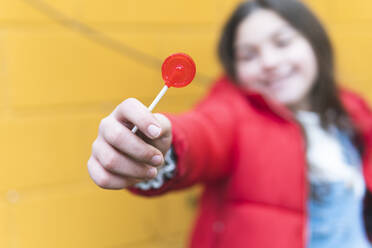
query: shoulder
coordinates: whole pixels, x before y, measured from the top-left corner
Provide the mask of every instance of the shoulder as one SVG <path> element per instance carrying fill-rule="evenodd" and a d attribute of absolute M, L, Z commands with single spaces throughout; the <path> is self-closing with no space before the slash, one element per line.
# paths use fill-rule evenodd
<path fill-rule="evenodd" d="M 208 97 L 218 97 L 222 98 L 227 97 L 242 96 L 241 90 L 239 88 L 233 81 L 226 76 L 222 76 L 216 80 L 215 81 L 212 86 L 209 92 Z"/>
<path fill-rule="evenodd" d="M 199 105 L 205 105 L 203 104 L 211 105 L 209 104 L 216 105 L 225 105 L 226 107 L 230 107 L 244 104 L 244 102 L 247 102 L 245 98 L 244 94 L 240 88 L 231 80 L 227 76 L 222 76 L 216 80 L 212 85 L 206 96 L 200 101 Z"/>
<path fill-rule="evenodd" d="M 222 76 L 215 81 L 205 97 L 201 99 L 194 109 L 204 113 L 209 113 L 216 114 L 220 119 L 223 115 L 226 118 L 236 119 L 234 120 L 240 119 L 242 115 L 246 115 L 250 112 L 251 108 L 246 96 L 242 90 L 235 83 L 225 76 Z"/>
<path fill-rule="evenodd" d="M 362 112 L 365 111 L 370 112 L 370 108 L 368 105 L 368 104 L 364 98 L 359 94 L 349 89 L 343 88 L 340 91 L 340 97 L 342 102 L 347 110 L 362 111 Z"/>
<path fill-rule="evenodd" d="M 366 100 L 359 94 L 348 89 L 344 88 L 340 90 L 340 97 L 341 101 L 349 115 L 357 126 L 364 130 L 372 128 L 372 112 Z"/>

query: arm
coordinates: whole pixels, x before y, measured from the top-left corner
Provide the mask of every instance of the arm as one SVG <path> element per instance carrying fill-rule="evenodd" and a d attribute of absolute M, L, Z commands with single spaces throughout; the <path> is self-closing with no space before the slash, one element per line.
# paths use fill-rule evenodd
<path fill-rule="evenodd" d="M 193 110 L 181 115 L 176 116 L 172 115 L 167 115 L 172 124 L 172 145 L 175 156 L 176 164 L 176 169 L 171 179 L 165 181 L 162 187 L 143 190 L 131 188 L 132 192 L 139 194 L 150 196 L 161 194 L 170 190 L 181 189 L 191 186 L 196 183 L 207 183 L 228 177 L 232 167 L 233 153 L 236 125 L 239 121 L 236 109 L 242 106 L 231 106 L 235 103 L 228 98 L 217 94 L 211 94 Z"/>
<path fill-rule="evenodd" d="M 372 112 L 368 105 L 361 97 L 354 93 L 345 89 L 341 91 L 341 96 L 342 102 L 352 121 L 361 140 L 363 144 L 363 169 L 364 175 L 369 191 L 372 191 Z"/>
<path fill-rule="evenodd" d="M 235 127 L 238 122 L 237 114 L 241 108 L 235 95 L 231 93 L 225 83 L 225 87 L 215 87 L 207 97 L 193 110 L 179 116 L 156 114 L 150 113 L 142 103 L 135 99 L 127 99 L 122 103 L 108 116 L 101 121 L 98 136 L 93 145 L 92 154 L 88 162 L 88 170 L 93 181 L 99 186 L 106 189 L 118 189 L 129 188 L 134 191 L 147 195 L 159 194 L 172 189 L 180 189 L 201 182 L 210 182 L 221 179 L 227 176 L 231 170 L 233 155 L 232 151 L 235 137 Z M 140 182 L 156 177 L 156 168 L 165 162 L 163 154 L 169 150 L 172 142 L 177 162 L 177 166 L 174 176 L 159 189 L 154 191 L 142 192 L 130 187 Z M 134 125 L 138 126 L 140 132 L 135 135 L 129 129 Z M 159 132 L 155 135 L 148 131 L 150 126 L 155 126 Z M 160 158 L 154 162 L 154 157 Z"/>

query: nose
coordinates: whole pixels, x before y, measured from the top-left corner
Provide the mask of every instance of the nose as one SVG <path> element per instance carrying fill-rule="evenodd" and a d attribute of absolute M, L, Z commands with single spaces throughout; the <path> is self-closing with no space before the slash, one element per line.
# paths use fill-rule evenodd
<path fill-rule="evenodd" d="M 280 62 L 280 56 L 278 52 L 273 49 L 268 48 L 264 48 L 261 52 L 261 65 L 263 70 L 266 71 L 272 71 L 276 69 Z"/>

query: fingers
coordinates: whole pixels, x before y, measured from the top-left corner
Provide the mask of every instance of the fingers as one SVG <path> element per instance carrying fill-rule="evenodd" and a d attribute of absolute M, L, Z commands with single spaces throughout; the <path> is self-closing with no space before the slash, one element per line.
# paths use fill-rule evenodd
<path fill-rule="evenodd" d="M 156 139 L 147 139 L 143 137 L 145 141 L 146 142 L 152 145 L 158 149 L 164 154 L 169 150 L 172 140 L 171 123 L 168 118 L 161 114 L 154 114 L 155 117 L 158 121 L 162 129 L 162 134 Z"/>
<path fill-rule="evenodd" d="M 94 182 L 102 188 L 113 189 L 118 189 L 125 188 L 139 182 L 150 179 L 156 176 L 157 170 L 152 166 L 161 166 L 164 162 L 164 155 L 168 150 L 172 142 L 171 123 L 164 115 L 150 113 L 144 105 L 135 99 L 131 98 L 126 100 L 117 107 L 112 114 L 102 120 L 99 127 L 99 133 L 96 140 L 93 144 L 91 157 L 88 162 L 88 171 Z M 137 135 L 132 133 L 130 129 L 131 125 L 136 125 L 139 129 Z"/>
<path fill-rule="evenodd" d="M 141 163 L 149 164 L 155 166 L 159 166 L 163 164 L 164 159 L 161 151 L 143 141 L 141 138 L 133 134 L 130 130 L 113 118 L 107 118 L 104 119 L 101 123 L 100 128 L 100 133 L 105 141 L 121 152 L 127 155 L 133 159 Z"/>
<path fill-rule="evenodd" d="M 99 137 L 93 144 L 93 150 L 92 154 L 102 167 L 108 171 L 121 176 L 143 180 L 150 179 L 156 176 L 157 172 L 156 168 L 148 165 L 142 164 L 136 161 L 131 159 L 127 156 L 125 156 L 106 143 L 103 139 Z"/>
<path fill-rule="evenodd" d="M 152 139 L 156 138 L 160 136 L 162 131 L 160 125 L 158 121 L 149 111 L 146 106 L 145 106 L 140 102 L 136 99 L 132 98 L 128 98 L 119 105 L 114 112 L 114 115 L 117 120 L 124 122 L 129 122 L 138 127 L 139 130 L 149 138 Z"/>
<path fill-rule="evenodd" d="M 129 179 L 121 177 L 110 172 L 105 170 L 93 156 L 91 156 L 88 162 L 88 171 L 93 181 L 99 186 L 106 189 L 121 189 L 126 188 L 133 185 L 138 181 L 134 179 Z"/>

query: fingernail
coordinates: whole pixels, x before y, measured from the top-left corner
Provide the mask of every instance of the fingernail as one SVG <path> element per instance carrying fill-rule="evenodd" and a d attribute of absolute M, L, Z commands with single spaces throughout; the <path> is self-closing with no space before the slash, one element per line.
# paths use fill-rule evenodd
<path fill-rule="evenodd" d="M 149 133 L 153 138 L 157 138 L 160 134 L 161 133 L 161 129 L 158 127 L 152 124 L 150 125 L 149 125 L 148 129 L 147 129 Z"/>
<path fill-rule="evenodd" d="M 149 178 L 154 178 L 157 174 L 157 169 L 153 167 L 147 171 L 147 174 Z"/>
<path fill-rule="evenodd" d="M 156 155 L 154 156 L 153 156 L 151 160 L 152 164 L 157 165 L 161 165 L 162 161 L 162 156 L 160 155 Z"/>

